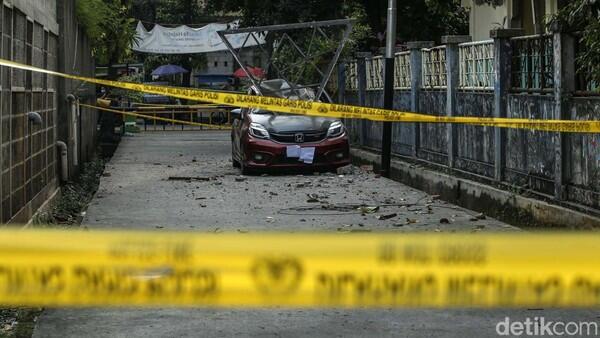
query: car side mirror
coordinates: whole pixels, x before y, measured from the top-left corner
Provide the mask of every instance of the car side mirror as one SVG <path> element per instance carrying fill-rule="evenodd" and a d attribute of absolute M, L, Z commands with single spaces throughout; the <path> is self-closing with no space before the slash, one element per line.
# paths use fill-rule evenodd
<path fill-rule="evenodd" d="M 243 118 L 242 109 L 238 108 L 231 110 L 231 116 L 234 121 L 236 119 L 243 120 Z"/>

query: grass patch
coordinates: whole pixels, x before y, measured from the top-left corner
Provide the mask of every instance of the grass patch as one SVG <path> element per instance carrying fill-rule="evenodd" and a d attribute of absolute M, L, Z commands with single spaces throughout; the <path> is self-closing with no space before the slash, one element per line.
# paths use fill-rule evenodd
<path fill-rule="evenodd" d="M 32 224 L 36 227 L 50 227 L 58 225 L 65 226 L 73 226 L 78 225 L 82 222 L 83 215 L 98 188 L 99 182 L 105 167 L 106 159 L 97 158 L 83 165 L 81 172 L 74 180 L 64 185 L 61 189 L 60 196 L 52 204 L 48 210 L 43 212 L 39 212 L 34 218 Z"/>

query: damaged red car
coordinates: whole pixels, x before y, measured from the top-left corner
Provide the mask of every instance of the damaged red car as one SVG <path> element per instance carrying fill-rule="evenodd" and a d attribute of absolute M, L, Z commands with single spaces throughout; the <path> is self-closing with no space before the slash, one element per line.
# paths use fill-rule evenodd
<path fill-rule="evenodd" d="M 316 171 L 331 170 L 350 164 L 349 142 L 346 130 L 343 123 L 339 119 L 298 115 L 255 109 L 237 109 L 232 112 L 233 122 L 231 135 L 232 145 L 232 160 L 234 167 L 240 167 L 243 175 L 271 170 L 294 169 L 300 169 Z M 264 95 L 282 97 L 293 99 L 313 99 L 310 89 L 292 89 L 284 80 L 270 80 L 262 82 L 260 94 Z M 257 90 L 251 89 L 250 94 L 257 94 Z"/>

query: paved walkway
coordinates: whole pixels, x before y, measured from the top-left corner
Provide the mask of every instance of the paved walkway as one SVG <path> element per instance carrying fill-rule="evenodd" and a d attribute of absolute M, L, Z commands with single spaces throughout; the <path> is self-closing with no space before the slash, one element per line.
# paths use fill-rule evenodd
<path fill-rule="evenodd" d="M 439 232 L 462 231 L 512 231 L 517 229 L 490 218 L 473 221 L 474 212 L 442 202 L 431 196 L 398 183 L 361 171 L 341 176 L 332 174 L 302 175 L 254 176 L 240 179 L 238 170 L 231 167 L 229 134 L 221 132 L 159 132 L 138 134 L 124 139 L 107 168 L 99 189 L 88 210 L 84 222 L 87 227 L 98 229 L 122 228 L 160 231 L 179 230 L 206 232 L 301 231 L 311 230 L 328 231 L 432 231 Z M 404 336 L 495 337 L 495 324 L 508 316 L 513 320 L 523 320 L 527 317 L 544 316 L 549 320 L 598 320 L 598 311 L 522 310 L 348 310 L 334 309 L 312 310 L 264 309 L 239 310 L 223 309 L 47 309 L 39 319 L 34 333 L 34 337 L 115 337 L 294 336 L 329 337 L 364 336 Z M 341 209 L 327 212 L 305 209 L 318 203 L 307 203 L 313 197 L 341 207 L 350 204 L 381 205 L 380 213 L 398 213 L 396 217 L 383 221 L 377 220 L 373 214 L 364 216 Z M 210 179 L 206 181 L 176 181 L 168 177 L 193 177 Z"/>

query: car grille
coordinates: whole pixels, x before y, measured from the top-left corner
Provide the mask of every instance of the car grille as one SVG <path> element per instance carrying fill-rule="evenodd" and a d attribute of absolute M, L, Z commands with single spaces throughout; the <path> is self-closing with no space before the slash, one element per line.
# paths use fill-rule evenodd
<path fill-rule="evenodd" d="M 309 143 L 320 142 L 326 138 L 327 132 L 297 132 L 275 133 L 270 133 L 271 138 L 275 141 L 283 143 Z M 296 134 L 303 134 L 304 142 L 296 142 Z"/>

